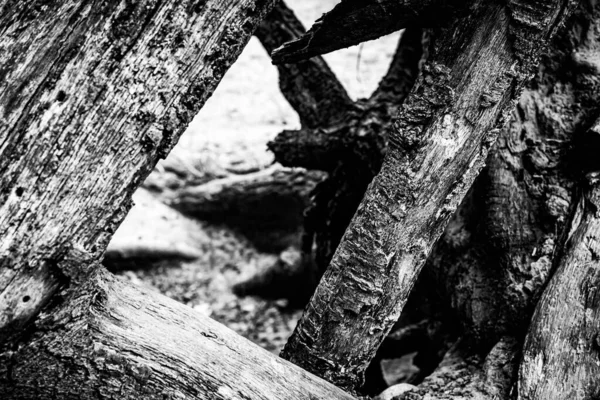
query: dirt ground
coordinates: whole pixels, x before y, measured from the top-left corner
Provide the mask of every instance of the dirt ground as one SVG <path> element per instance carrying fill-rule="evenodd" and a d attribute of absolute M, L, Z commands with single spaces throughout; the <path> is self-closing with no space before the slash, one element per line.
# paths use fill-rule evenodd
<path fill-rule="evenodd" d="M 160 163 L 144 185 L 153 192 L 141 190 L 134 197 L 136 205 L 111 242 L 106 263 L 122 278 L 158 291 L 220 322 L 270 351 L 278 353 L 291 333 L 302 311 L 290 309 L 284 300 L 269 301 L 253 297 L 238 298 L 231 291 L 231 286 L 272 265 L 279 255 L 258 252 L 243 236 L 224 226 L 216 226 L 184 217 L 160 202 L 160 193 L 168 186 L 182 186 L 190 182 L 165 173 L 174 165 L 181 166 L 201 182 L 233 174 L 241 174 L 264 168 L 273 163 L 273 158 L 266 148 L 266 143 L 282 130 L 299 128 L 298 117 L 278 90 L 276 69 L 257 39 L 253 38 L 237 61 L 228 72 L 216 91 L 195 119 L 167 160 Z M 365 44 L 326 55 L 326 59 L 353 99 L 366 97 L 375 89 L 380 78 L 385 72 L 400 35 L 395 34 Z M 287 0 L 306 27 L 337 2 L 332 0 Z M 207 174 L 207 165 L 213 166 Z"/>

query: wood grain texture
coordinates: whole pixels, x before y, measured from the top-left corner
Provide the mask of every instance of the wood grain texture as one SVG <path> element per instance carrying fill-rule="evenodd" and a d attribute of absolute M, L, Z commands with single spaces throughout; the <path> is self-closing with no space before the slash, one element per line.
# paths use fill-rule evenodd
<path fill-rule="evenodd" d="M 600 205 L 600 187 L 597 182 L 600 171 L 588 172 L 588 186 L 580 199 L 571 225 L 566 247 L 556 269 L 538 304 L 525 342 L 523 358 L 520 368 L 518 398 L 524 400 L 553 400 L 566 399 L 581 400 L 594 399 L 600 397 L 600 364 L 599 360 L 600 344 L 600 216 L 598 212 Z M 591 131 L 593 135 L 600 135 L 600 125 L 598 121 Z"/>
<path fill-rule="evenodd" d="M 1 56 L 0 105 L 0 396 L 4 399 L 50 398 L 115 399 L 251 399 L 352 399 L 344 392 L 259 348 L 220 325 L 165 297 L 125 284 L 98 266 L 107 243 L 131 205 L 131 194 L 161 157 L 165 156 L 219 81 L 274 2 L 235 1 L 47 2 L 7 1 L 0 3 Z"/>
<path fill-rule="evenodd" d="M 235 1 L 182 2 L 168 1 L 70 1 L 60 2 L 7 0 L 0 3 L 0 135 L 0 340 L 5 341 L 20 330 L 49 300 L 58 287 L 76 282 L 98 263 L 110 238 L 131 206 L 131 194 L 149 173 L 159 158 L 164 158 L 192 118 L 212 92 L 273 2 Z"/>
<path fill-rule="evenodd" d="M 399 315 L 411 289 L 432 247 L 483 165 L 488 152 L 529 72 L 521 72 L 509 37 L 510 17 L 503 6 L 486 2 L 475 2 L 470 14 L 438 32 L 430 58 L 424 65 L 421 77 L 400 109 L 395 131 L 389 136 L 389 149 L 380 172 L 373 181 L 334 255 L 326 273 L 282 355 L 307 369 L 343 387 L 354 387 L 360 383 L 362 374 L 377 348 Z M 568 16 L 572 8 L 563 10 L 551 24 L 543 25 L 541 29 L 549 30 Z M 528 57 L 537 60 L 539 53 L 529 53 Z"/>
<path fill-rule="evenodd" d="M 122 281 L 101 268 L 94 272 L 77 290 L 60 292 L 53 305 L 45 309 L 35 321 L 38 330 L 7 359 L 7 354 L 0 356 L 2 376 L 10 378 L 10 386 L 4 381 L 0 388 L 0 396 L 4 399 L 134 399 L 289 400 L 352 400 L 352 397 L 333 385 L 266 351 L 218 323 L 173 300 Z"/>

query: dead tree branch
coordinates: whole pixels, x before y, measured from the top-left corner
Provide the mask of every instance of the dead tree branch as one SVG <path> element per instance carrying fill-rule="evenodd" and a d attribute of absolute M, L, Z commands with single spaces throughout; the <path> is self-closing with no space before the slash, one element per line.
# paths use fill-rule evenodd
<path fill-rule="evenodd" d="M 330 11 L 322 16 L 307 33 L 299 38 L 285 44 L 274 51 L 272 57 L 274 64 L 295 63 L 319 55 L 348 47 L 392 33 L 405 28 L 437 25 L 444 21 L 451 21 L 455 13 L 459 11 L 464 3 L 460 2 L 442 2 L 434 0 L 423 1 L 403 0 L 343 0 Z"/>
<path fill-rule="evenodd" d="M 303 127 L 313 128 L 329 124 L 340 118 L 354 106 L 343 87 L 324 60 L 320 57 L 316 57 L 310 60 L 296 64 L 284 65 L 278 65 L 280 89 L 282 93 L 289 103 L 298 113 Z M 270 55 L 276 48 L 289 41 L 294 40 L 306 33 L 304 27 L 291 10 L 280 0 L 277 5 L 267 18 L 254 32 Z"/>

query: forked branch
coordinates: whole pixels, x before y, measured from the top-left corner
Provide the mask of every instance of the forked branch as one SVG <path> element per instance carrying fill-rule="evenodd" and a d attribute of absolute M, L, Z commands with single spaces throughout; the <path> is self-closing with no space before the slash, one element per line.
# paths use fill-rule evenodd
<path fill-rule="evenodd" d="M 298 113 L 303 127 L 311 128 L 326 125 L 344 115 L 346 111 L 352 108 L 353 103 L 342 85 L 324 60 L 320 56 L 307 61 L 293 65 L 278 65 L 280 90 L 290 104 Z M 288 41 L 292 41 L 306 33 L 302 24 L 288 7 L 281 0 L 255 32 L 255 36 L 259 39 L 269 54 L 276 48 Z"/>

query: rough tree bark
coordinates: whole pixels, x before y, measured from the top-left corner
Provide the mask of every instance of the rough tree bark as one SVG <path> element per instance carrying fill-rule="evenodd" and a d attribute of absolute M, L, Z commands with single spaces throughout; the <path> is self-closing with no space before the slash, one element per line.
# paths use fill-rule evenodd
<path fill-rule="evenodd" d="M 448 310 L 460 323 L 472 346 L 468 354 L 487 354 L 490 348 L 505 335 L 515 336 L 519 344 L 514 350 L 512 371 L 516 371 L 523 340 L 534 308 L 554 265 L 564 264 L 563 249 L 574 214 L 576 191 L 581 189 L 582 176 L 598 169 L 596 136 L 588 130 L 593 126 L 599 111 L 600 70 L 597 66 L 599 6 L 593 2 L 584 1 L 568 23 L 568 29 L 555 39 L 535 78 L 521 97 L 510 122 L 501 135 L 497 145 L 487 161 L 487 166 L 456 214 L 429 258 L 425 272 L 431 275 L 450 306 Z M 590 394 L 589 388 L 598 386 L 597 372 L 586 357 L 569 358 L 574 368 L 583 371 L 587 368 L 590 374 L 580 373 L 571 381 L 565 381 L 566 376 L 553 373 L 556 363 L 568 349 L 556 334 L 560 329 L 538 329 L 535 321 L 525 348 L 525 360 L 521 367 L 522 399 L 586 399 Z M 589 343 L 588 331 L 573 323 L 567 328 L 568 318 L 562 322 L 561 332 L 571 337 L 573 343 Z M 545 292 L 543 304 L 561 304 L 567 308 L 576 307 L 577 302 L 561 300 L 557 292 L 576 294 L 565 284 L 559 289 L 554 283 L 555 292 Z M 515 373 L 498 376 L 514 388 L 518 379 Z M 464 390 L 457 398 L 477 398 L 476 392 Z M 449 391 L 454 382 L 446 381 L 441 384 L 438 393 Z M 544 357 L 539 358 L 540 348 L 544 348 Z M 578 245 L 572 239 L 569 247 Z M 554 311 L 542 315 L 555 316 Z"/>
<path fill-rule="evenodd" d="M 294 265 L 278 262 L 264 274 L 252 278 L 234 288 L 239 295 L 256 294 L 270 297 L 276 293 L 288 298 L 293 304 L 304 306 L 314 290 L 361 199 L 367 186 L 380 167 L 386 145 L 387 132 L 391 127 L 397 101 L 406 95 L 415 79 L 421 46 L 421 30 L 415 28 L 404 35 L 388 72 L 371 98 L 352 102 L 343 87 L 322 58 L 317 57 L 295 64 L 278 64 L 280 90 L 301 118 L 302 129 L 298 131 L 283 131 L 269 146 L 277 161 L 284 165 L 327 172 L 327 178 L 320 181 L 310 193 L 311 203 L 304 216 L 301 244 L 302 254 Z M 267 51 L 271 53 L 277 47 L 306 33 L 301 23 L 284 3 L 280 2 L 255 33 Z M 301 289 L 297 282 L 304 282 Z"/>
<path fill-rule="evenodd" d="M 354 387 L 360 382 L 362 373 L 381 341 L 397 318 L 426 258 L 449 218 L 481 169 L 488 150 L 504 121 L 504 116 L 536 64 L 541 50 L 572 10 L 573 2 L 548 5 L 535 2 L 513 2 L 506 6 L 484 2 L 474 2 L 465 16 L 455 19 L 451 25 L 436 32 L 431 56 L 424 66 L 421 77 L 401 109 L 397 122 L 397 131 L 390 134 L 388 151 L 381 171 L 370 186 L 330 265 L 294 334 L 283 352 L 285 357 L 343 387 Z M 283 48 L 280 60 L 296 55 Z"/>
<path fill-rule="evenodd" d="M 598 213 L 600 202 L 600 191 L 597 185 L 598 170 L 591 177 L 590 187 L 582 196 L 572 225 L 564 255 L 561 259 L 556 272 L 550 281 L 538 305 L 525 343 L 524 358 L 520 368 L 519 399 L 594 399 L 600 396 L 598 351 L 600 351 L 600 324 L 599 303 L 600 265 L 599 261 L 600 241 L 600 223 Z"/>
<path fill-rule="evenodd" d="M 402 36 L 388 71 L 371 97 L 351 103 L 340 84 L 320 56 L 295 64 L 279 64 L 280 89 L 299 115 L 303 126 L 301 131 L 284 131 L 268 146 L 283 165 L 298 166 L 326 171 L 329 177 L 319 184 L 312 193 L 312 203 L 305 216 L 302 254 L 293 260 L 280 260 L 267 271 L 235 286 L 234 291 L 241 296 L 251 294 L 266 297 L 286 297 L 292 304 L 305 305 L 326 268 L 370 181 L 379 170 L 387 144 L 387 133 L 392 128 L 393 116 L 398 106 L 412 87 L 418 71 L 418 63 L 422 56 L 422 31 L 418 28 L 409 28 Z M 412 333 L 410 341 L 394 336 L 381 347 L 367 372 L 366 386 L 361 389 L 371 394 L 377 394 L 386 387 L 379 365 L 380 357 L 397 357 L 421 349 L 423 357 L 419 357 L 420 376 L 425 376 L 437 363 L 446 348 L 443 338 L 451 336 L 453 329 L 422 329 L 427 326 L 440 326 L 437 307 L 431 307 L 431 296 L 426 295 L 426 282 L 421 282 L 422 290 L 416 290 L 403 318 L 395 325 L 399 328 L 404 327 Z M 304 32 L 302 25 L 282 1 L 255 33 L 269 52 L 286 41 L 295 39 Z"/>
<path fill-rule="evenodd" d="M 339 390 L 253 348 L 218 325 L 202 320 L 180 305 L 119 282 L 97 266 L 106 241 L 125 213 L 128 196 L 160 155 L 166 152 L 185 122 L 217 82 L 233 55 L 224 50 L 189 67 L 184 60 L 203 39 L 177 31 L 210 21 L 218 25 L 205 50 L 244 41 L 247 31 L 234 39 L 222 30 L 243 24 L 245 4 L 237 4 L 225 22 L 202 18 L 215 13 L 216 7 L 160 4 L 154 8 L 114 3 L 115 19 L 84 3 L 71 21 L 74 31 L 57 27 L 58 41 L 42 27 L 53 27 L 54 13 L 73 6 L 33 3 L 17 10 L 11 1 L 0 2 L 2 38 L 0 57 L 15 58 L 0 68 L 2 96 L 0 147 L 0 200 L 2 316 L 0 323 L 0 393 L 7 398 L 55 397 L 242 398 L 350 398 Z M 597 160 L 598 74 L 596 4 L 582 8 L 567 34 L 561 36 L 530 89 L 524 94 L 498 148 L 431 255 L 427 271 L 435 278 L 469 335 L 450 350 L 436 372 L 402 398 L 507 398 L 515 380 L 516 362 L 525 324 L 554 261 L 558 271 L 538 307 L 521 366 L 519 396 L 524 399 L 597 397 L 597 237 Z M 500 127 L 497 117 L 536 61 L 531 52 L 551 35 L 537 29 L 553 21 L 552 32 L 570 12 L 574 4 L 509 3 L 511 20 L 499 5 L 475 4 L 474 14 L 454 24 L 464 36 L 435 35 L 433 57 L 401 114 L 399 125 L 422 124 L 424 137 L 392 135 L 391 151 L 381 177 L 371 188 L 371 197 L 393 162 L 423 162 L 423 173 L 440 153 L 427 153 L 435 140 L 448 151 L 459 141 L 483 158 L 488 144 L 482 137 L 487 126 Z M 389 311 L 367 301 L 360 310 L 377 322 L 338 346 L 323 347 L 339 365 L 329 365 L 341 383 L 354 382 L 391 322 L 375 318 Z M 453 163 L 445 159 L 444 171 L 432 177 L 452 195 L 441 216 L 426 210 L 407 215 L 411 208 L 383 215 L 396 224 L 428 217 L 434 228 L 417 247 L 427 250 L 480 165 L 461 165 L 471 171 L 457 191 L 439 182 L 452 184 Z M 306 144 L 314 143 L 320 157 L 304 158 L 324 169 L 337 170 L 314 133 L 320 134 L 318 87 L 311 93 L 304 123 Z M 359 319 L 353 303 L 337 300 L 316 339 L 326 346 L 336 340 L 335 324 L 342 318 Z M 382 244 L 397 251 L 384 272 L 397 276 L 404 242 L 381 226 Z M 140 74 L 161 64 L 169 68 L 155 80 L 141 79 L 131 85 L 126 72 L 135 64 Z M 97 50 L 107 52 L 89 72 L 96 80 L 77 75 L 76 64 Z M 586 173 L 590 186 L 573 211 L 574 181 Z M 149 106 L 157 118 L 126 120 L 125 113 Z M 207 93 L 190 92 L 185 78 L 204 76 Z M 9 70 L 15 64 L 30 66 L 55 56 L 50 72 L 34 68 Z M 513 49 L 523 65 L 505 80 L 502 73 L 511 63 Z M 440 94 L 431 89 L 454 87 L 443 104 L 428 102 Z M 499 67 L 485 70 L 481 90 L 469 91 L 467 83 L 481 82 L 481 64 Z M 85 101 L 97 82 L 109 82 L 94 101 Z M 292 74 L 291 92 L 301 93 L 303 74 Z M 468 60 L 476 61 L 470 76 L 456 76 Z M 435 132 L 453 117 L 460 129 Z M 450 54 L 461 42 L 467 56 L 455 60 Z M 373 153 L 379 158 L 387 142 L 374 141 Z M 330 282 L 349 272 L 338 268 L 326 276 Z M 156 56 L 167 62 L 149 66 L 139 61 Z M 263 8 L 245 15 L 252 24 L 260 19 Z M 401 305 L 411 286 L 405 283 L 396 299 Z M 164 123 L 163 143 L 156 139 L 154 127 Z M 427 194 L 431 202 L 444 203 L 444 193 Z M 340 365 L 351 368 L 349 380 L 340 379 Z M 123 27 L 142 30 L 119 40 Z M 47 210 L 53 210 L 52 226 L 42 226 Z M 369 281 L 358 278 L 358 290 L 371 290 Z M 114 183 L 128 193 L 110 193 L 105 189 Z M 238 373 L 250 364 L 260 377 Z M 423 262 L 421 257 L 412 271 L 407 263 L 402 271 L 414 274 Z M 340 143 L 334 135 L 316 135 L 329 143 Z M 101 31 L 116 21 L 118 35 Z M 161 49 L 144 46 L 159 36 Z M 465 145 L 468 130 L 480 139 Z M 30 40 L 37 53 L 23 52 Z M 188 10 L 199 14 L 186 25 Z M 398 290 L 395 280 L 381 290 Z M 111 160 L 123 160 L 116 169 L 109 167 Z M 505 38 L 510 27 L 514 48 Z M 349 114 L 363 111 L 349 104 Z M 186 104 L 191 94 L 201 101 Z M 266 375 L 275 381 L 262 387 Z M 404 195 L 390 190 L 378 195 Z M 404 158 L 398 161 L 393 152 L 403 152 Z M 53 208 L 59 198 L 65 208 Z M 77 123 L 84 117 L 91 127 Z M 166 107 L 151 108 L 164 100 Z M 342 333 L 353 332 L 346 323 Z M 356 218 L 364 218 L 366 205 Z M 35 41 L 29 33 L 41 32 Z M 221 381 L 212 371 L 222 371 Z M 418 195 L 419 185 L 409 187 Z M 30 18 L 41 12 L 46 18 Z M 479 58 L 468 58 L 479 50 Z"/>
<path fill-rule="evenodd" d="M 131 206 L 131 195 L 161 157 L 165 157 L 239 52 L 274 2 L 234 1 L 164 1 L 58 2 L 5 0 L 0 3 L 0 397 L 4 398 L 248 398 L 352 398 L 339 389 L 275 357 L 182 306 L 119 281 L 106 272 L 99 264 L 109 239 Z"/>
<path fill-rule="evenodd" d="M 487 163 L 487 167 L 479 177 L 430 256 L 425 270 L 449 306 L 446 312 L 461 324 L 470 348 L 450 352 L 446 358 L 454 358 L 456 367 L 448 369 L 447 360 L 422 384 L 406 393 L 405 399 L 431 399 L 514 398 L 518 378 L 517 371 L 525 332 L 534 307 L 554 265 L 571 265 L 571 259 L 562 260 L 564 244 L 573 218 L 576 191 L 581 189 L 582 176 L 598 170 L 598 139 L 591 129 L 599 111 L 600 70 L 597 66 L 599 6 L 594 2 L 581 2 L 580 8 L 568 24 L 568 29 L 555 39 L 534 80 L 523 94 Z M 596 358 L 587 356 L 594 354 L 593 332 L 598 327 L 590 312 L 584 328 L 576 322 L 584 299 L 572 285 L 589 288 L 588 293 L 593 296 L 594 277 L 578 278 L 573 270 L 567 279 L 566 272 L 558 272 L 541 302 L 525 347 L 525 356 L 521 366 L 520 399 L 585 399 L 597 396 L 598 378 Z M 569 247 L 595 246 L 588 236 L 582 244 L 571 238 Z M 499 373 L 488 374 L 492 360 L 501 361 Z M 514 335 L 517 345 L 503 346 L 509 339 L 502 335 Z M 473 385 L 468 383 L 480 381 L 485 376 L 485 385 Z M 574 218 L 575 227 L 583 224 L 579 218 Z M 488 389 L 506 388 L 499 392 Z M 566 284 L 557 285 L 559 278 Z"/>
<path fill-rule="evenodd" d="M 316 244 L 315 262 L 320 276 L 324 273 L 343 234 L 358 206 L 368 185 L 380 168 L 388 141 L 388 133 L 392 128 L 394 114 L 413 84 L 418 70 L 417 65 L 421 57 L 422 31 L 417 28 L 406 31 L 400 40 L 396 52 L 389 69 L 377 89 L 369 99 L 362 99 L 356 102 L 342 114 L 317 128 L 305 128 L 299 131 L 284 131 L 268 145 L 275 155 L 277 161 L 287 166 L 301 166 L 308 169 L 315 169 L 327 172 L 329 177 L 314 188 L 312 206 L 306 211 L 305 228 L 305 237 L 303 241 L 303 250 L 307 253 L 312 254 L 313 243 Z M 322 112 L 328 113 L 331 111 L 323 108 Z"/>
<path fill-rule="evenodd" d="M 600 349 L 600 324 L 599 305 L 600 265 L 599 261 L 600 241 L 600 222 L 599 218 L 600 192 L 598 181 L 600 166 L 596 154 L 600 146 L 600 125 L 597 121 L 587 133 L 581 135 L 594 154 L 590 164 L 585 165 L 586 181 L 571 223 L 562 257 L 558 261 L 557 269 L 537 306 L 525 344 L 523 360 L 520 367 L 519 399 L 527 400 L 568 398 L 573 399 L 591 399 L 600 396 L 598 353 Z"/>
<path fill-rule="evenodd" d="M 593 63 L 599 38 L 596 32 L 598 8 L 582 1 L 580 9 L 568 24 L 568 29 L 555 39 L 536 76 L 520 99 L 494 150 L 486 162 L 487 166 L 456 214 L 429 259 L 426 272 L 432 274 L 466 330 L 479 342 L 490 344 L 505 334 L 522 336 L 541 292 L 564 242 L 565 231 L 569 226 L 581 171 L 593 165 L 595 144 L 581 135 L 593 124 L 599 109 L 599 70 Z"/>

